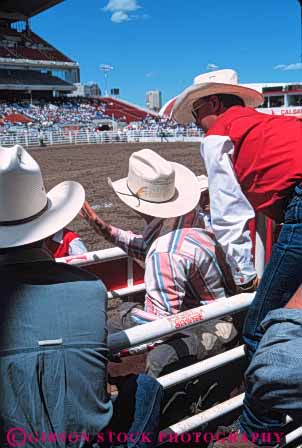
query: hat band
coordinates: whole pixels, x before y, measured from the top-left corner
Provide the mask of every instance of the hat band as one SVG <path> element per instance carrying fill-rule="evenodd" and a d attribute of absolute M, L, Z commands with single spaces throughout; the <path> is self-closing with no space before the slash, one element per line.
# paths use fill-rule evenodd
<path fill-rule="evenodd" d="M 30 216 L 30 217 L 18 220 L 12 221 L 0 221 L 0 226 L 12 226 L 24 224 L 32 221 L 36 219 L 42 215 L 46 212 L 49 206 L 49 202 L 47 198 L 47 201 L 45 207 L 40 211 L 34 215 Z"/>
<path fill-rule="evenodd" d="M 151 203 L 157 204 L 164 203 L 171 201 L 175 195 L 176 191 L 176 187 L 174 193 L 169 199 L 158 201 L 147 199 L 141 196 L 141 192 L 147 187 L 141 187 L 135 194 L 129 186 L 129 185 L 127 181 L 127 186 L 131 194 L 123 193 L 119 193 L 129 196 L 134 196 L 136 199 L 141 200 L 146 202 Z"/>

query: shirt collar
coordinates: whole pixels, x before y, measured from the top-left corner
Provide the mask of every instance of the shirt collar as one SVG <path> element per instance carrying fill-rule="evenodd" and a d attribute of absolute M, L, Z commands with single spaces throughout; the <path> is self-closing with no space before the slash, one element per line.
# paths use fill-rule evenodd
<path fill-rule="evenodd" d="M 188 228 L 195 227 L 200 227 L 200 221 L 199 210 L 200 209 L 196 208 L 194 209 L 188 213 L 179 217 L 174 218 L 170 218 L 163 220 L 163 224 L 162 231 L 165 232 L 172 231 L 186 227 Z"/>

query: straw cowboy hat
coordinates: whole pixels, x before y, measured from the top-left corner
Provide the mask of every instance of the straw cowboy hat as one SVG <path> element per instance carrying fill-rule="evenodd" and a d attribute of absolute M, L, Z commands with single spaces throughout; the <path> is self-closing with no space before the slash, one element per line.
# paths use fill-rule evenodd
<path fill-rule="evenodd" d="M 198 180 L 194 173 L 183 165 L 173 162 L 169 162 L 153 151 L 149 149 L 143 149 L 132 154 L 129 159 L 129 166 L 128 177 L 112 182 L 109 178 L 109 183 L 112 187 L 119 198 L 127 205 L 138 212 L 151 216 L 161 218 L 169 218 L 181 216 L 189 212 L 197 206 L 200 198 L 200 188 Z"/>
<path fill-rule="evenodd" d="M 79 183 L 72 181 L 62 182 L 47 193 L 44 188 L 42 176 L 39 165 L 23 147 L 17 145 L 10 148 L 0 148 L 0 248 L 10 248 L 24 245 L 39 241 L 57 232 L 73 220 L 80 210 L 85 200 L 85 193 L 83 188 Z"/>
<path fill-rule="evenodd" d="M 239 85 L 238 74 L 233 69 L 226 69 L 222 70 L 214 71 L 208 73 L 202 74 L 194 78 L 194 83 L 180 94 L 175 101 L 172 111 L 172 118 L 181 124 L 185 124 L 196 121 L 195 120 L 192 114 L 193 104 L 199 99 L 210 95 L 221 94 L 231 94 L 240 97 L 244 102 L 245 106 L 253 107 L 254 108 L 263 103 L 263 97 L 261 93 L 253 89 Z"/>

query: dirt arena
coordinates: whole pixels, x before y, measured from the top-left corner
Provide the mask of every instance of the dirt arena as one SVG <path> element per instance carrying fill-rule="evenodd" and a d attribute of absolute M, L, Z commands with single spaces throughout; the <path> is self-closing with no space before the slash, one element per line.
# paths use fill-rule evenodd
<path fill-rule="evenodd" d="M 159 143 L 109 144 L 60 146 L 29 150 L 41 166 L 47 191 L 60 182 L 66 180 L 75 180 L 81 182 L 86 191 L 86 197 L 91 205 L 97 206 L 97 212 L 105 220 L 114 225 L 137 232 L 142 230 L 144 224 L 140 218 L 119 200 L 106 181 L 109 176 L 114 180 L 127 176 L 128 168 L 128 160 L 131 153 L 146 147 L 154 150 L 167 159 L 184 164 L 198 175 L 204 172 L 199 153 L 199 143 Z M 96 250 L 110 247 L 110 244 L 101 237 L 97 236 L 82 219 L 76 218 L 70 226 L 81 235 L 89 250 Z"/>

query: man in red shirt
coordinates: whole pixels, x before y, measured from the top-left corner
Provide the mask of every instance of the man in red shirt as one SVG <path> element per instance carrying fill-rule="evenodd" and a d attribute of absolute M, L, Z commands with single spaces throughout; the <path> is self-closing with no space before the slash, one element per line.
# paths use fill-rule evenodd
<path fill-rule="evenodd" d="M 239 291 L 251 291 L 257 282 L 252 262 L 248 265 L 248 259 L 251 259 L 251 241 L 247 223 L 255 216 L 255 212 L 261 212 L 279 223 L 284 222 L 278 241 L 274 246 L 271 258 L 265 270 L 255 298 L 249 310 L 245 325 L 244 336 L 249 358 L 253 355 L 261 338 L 260 323 L 269 311 L 284 306 L 302 282 L 302 185 L 302 122 L 299 118 L 264 114 L 253 110 L 263 102 L 263 97 L 258 91 L 238 85 L 237 73 L 232 70 L 220 70 L 195 77 L 194 85 L 186 89 L 176 100 L 172 113 L 174 119 L 183 124 L 194 121 L 205 131 L 205 137 L 201 145 L 201 152 L 208 174 L 212 225 L 217 238 L 224 250 Z"/>

